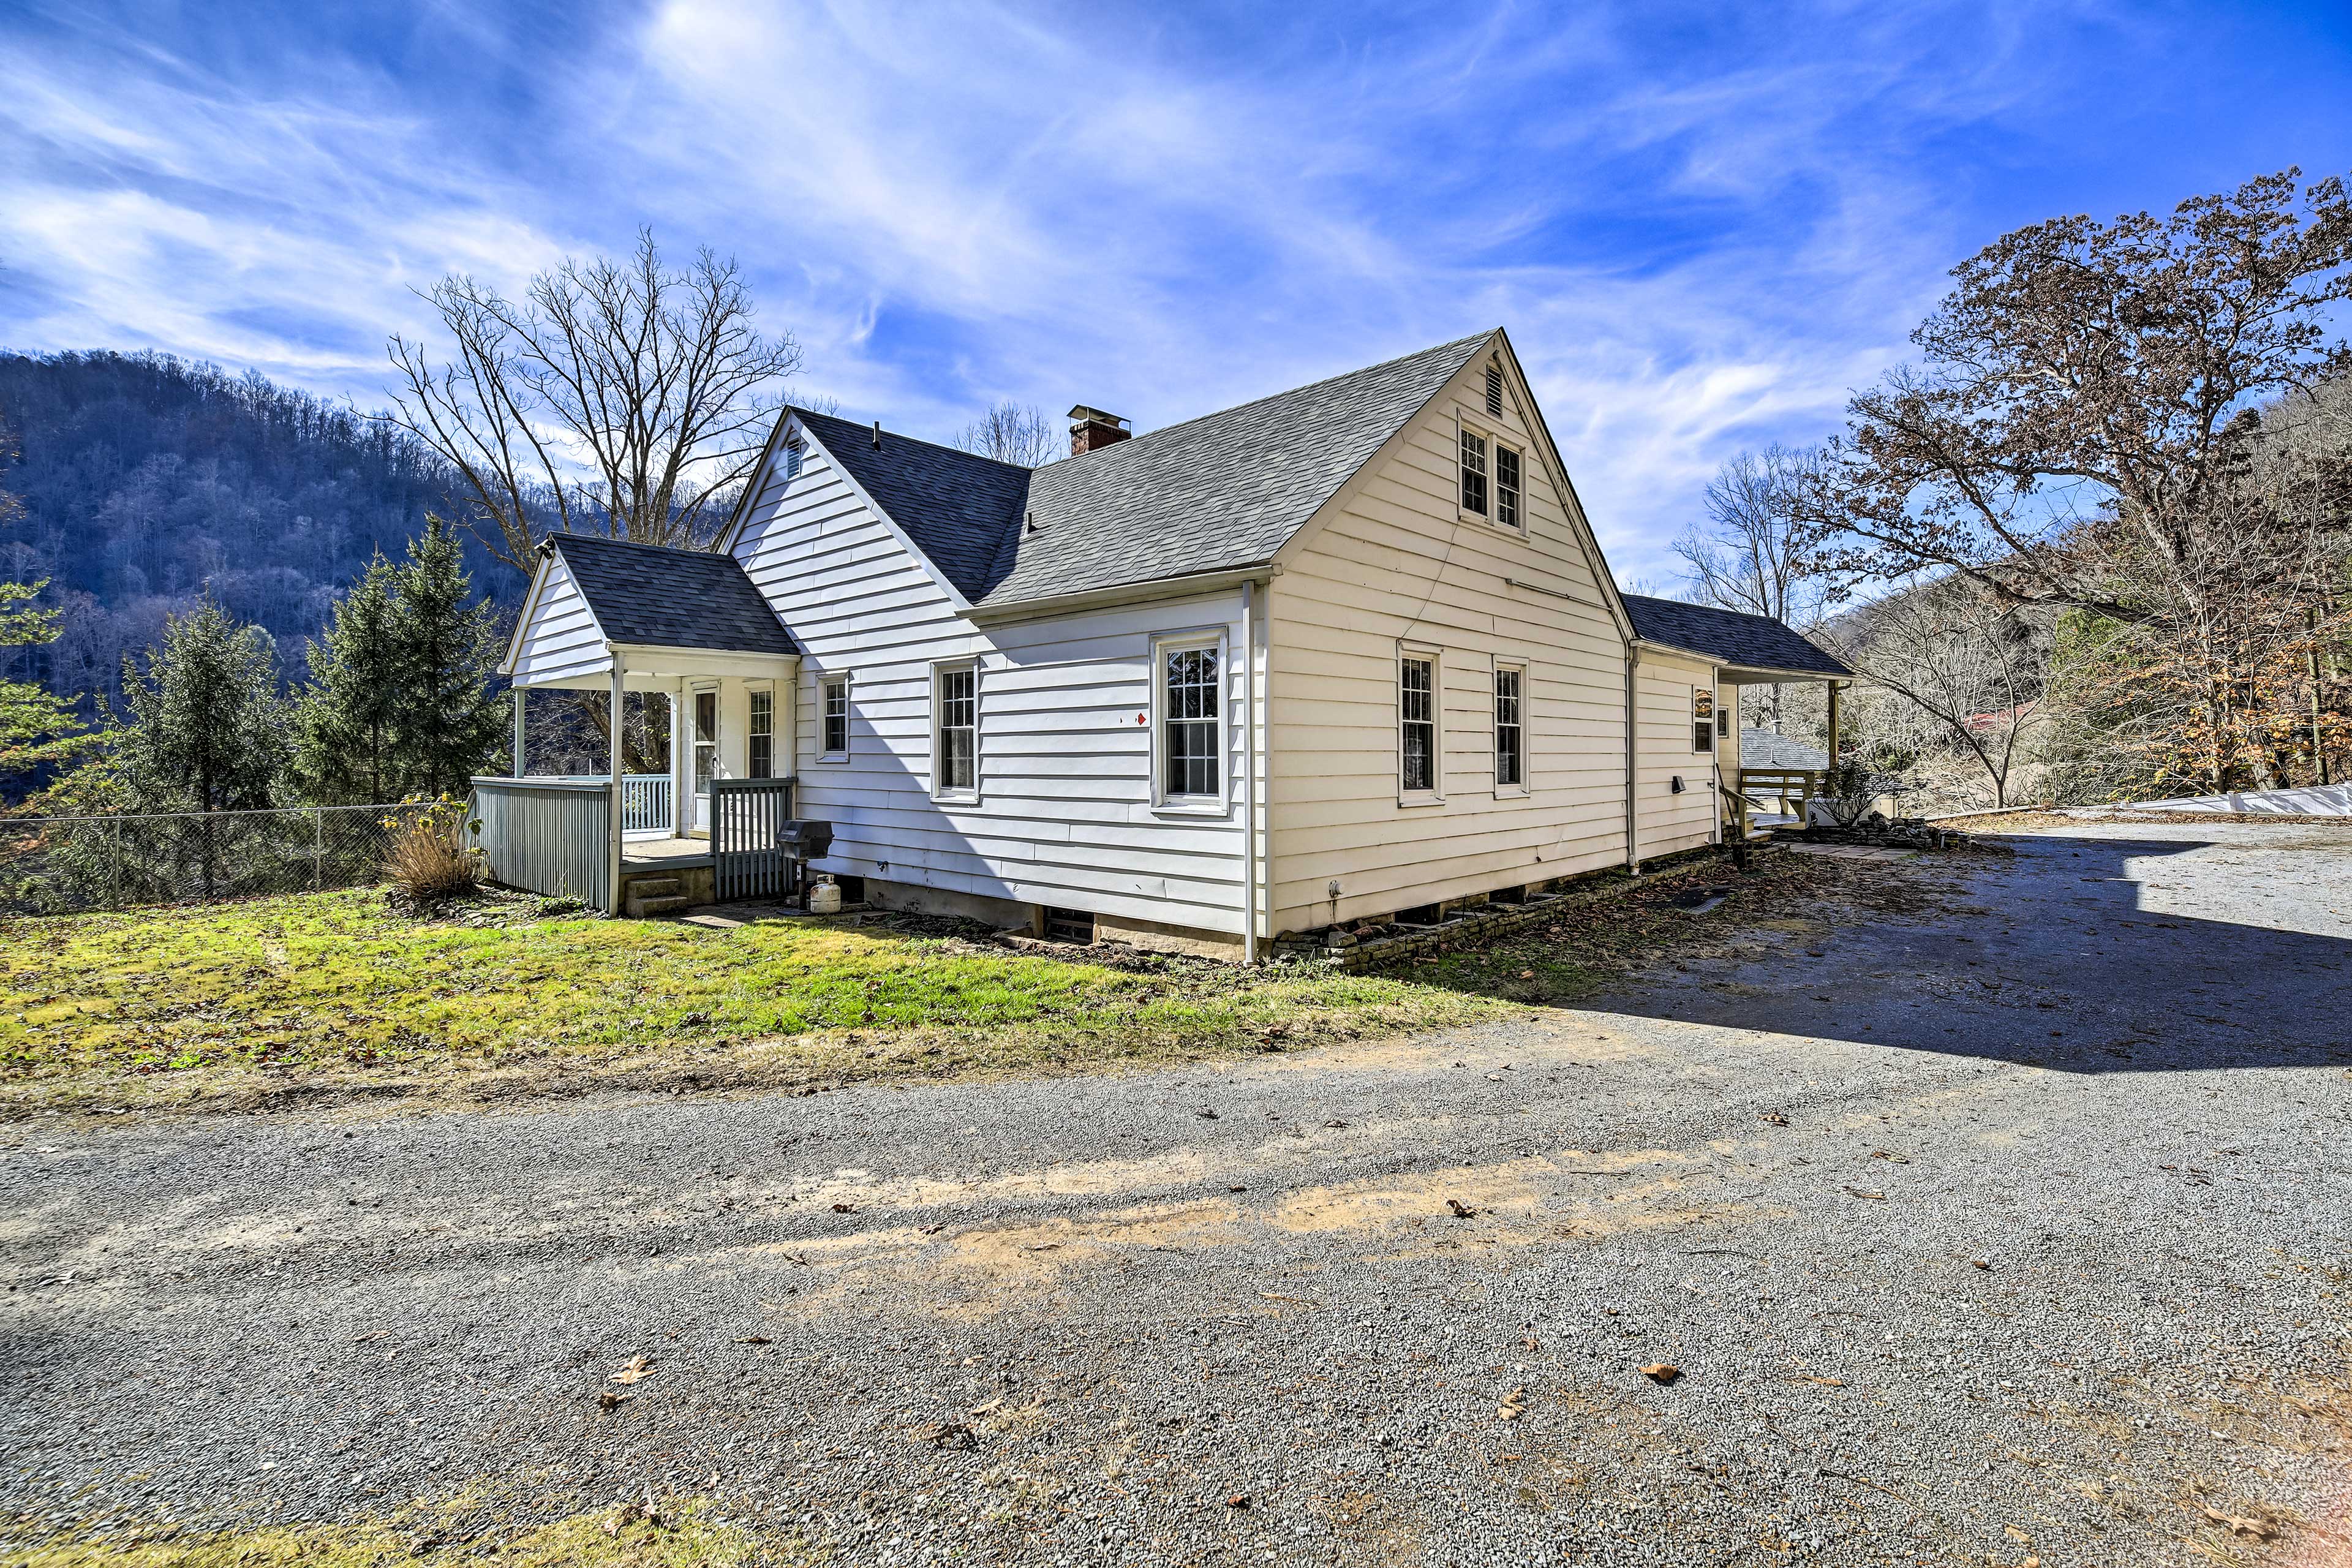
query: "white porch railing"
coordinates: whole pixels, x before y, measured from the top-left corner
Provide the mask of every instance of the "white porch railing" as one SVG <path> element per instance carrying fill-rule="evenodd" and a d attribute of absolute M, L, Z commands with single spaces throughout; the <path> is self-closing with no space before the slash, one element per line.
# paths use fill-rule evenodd
<path fill-rule="evenodd" d="M 623 775 L 623 833 L 669 833 L 674 829 L 673 781 L 668 774 Z"/>
<path fill-rule="evenodd" d="M 669 835 L 677 830 L 672 778 L 667 774 L 624 774 L 623 779 L 623 831 L 625 835 L 647 834 Z M 553 775 L 568 783 L 604 783 L 608 775 L 595 774 Z"/>

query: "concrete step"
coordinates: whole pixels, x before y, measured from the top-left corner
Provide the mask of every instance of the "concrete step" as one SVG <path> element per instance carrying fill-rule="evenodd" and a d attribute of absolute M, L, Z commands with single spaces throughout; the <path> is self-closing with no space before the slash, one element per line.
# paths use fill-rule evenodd
<path fill-rule="evenodd" d="M 648 897 L 633 895 L 626 902 L 626 910 L 632 919 L 661 918 L 683 913 L 691 907 L 690 900 L 679 894 Z"/>
<path fill-rule="evenodd" d="M 625 891 L 631 896 L 656 898 L 674 896 L 682 890 L 681 880 L 673 877 L 630 878 L 625 884 Z"/>

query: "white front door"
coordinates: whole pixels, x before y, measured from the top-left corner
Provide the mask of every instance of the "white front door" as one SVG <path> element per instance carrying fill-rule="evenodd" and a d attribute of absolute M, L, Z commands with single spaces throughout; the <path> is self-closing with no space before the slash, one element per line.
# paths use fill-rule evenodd
<path fill-rule="evenodd" d="M 692 726 L 692 801 L 691 831 L 707 835 L 710 828 L 711 780 L 716 776 L 718 763 L 719 692 L 714 689 L 700 689 L 691 693 Z"/>

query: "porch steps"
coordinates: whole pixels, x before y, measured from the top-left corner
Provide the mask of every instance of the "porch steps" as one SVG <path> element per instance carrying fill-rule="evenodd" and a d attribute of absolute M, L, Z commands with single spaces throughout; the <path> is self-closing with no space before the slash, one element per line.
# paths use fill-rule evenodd
<path fill-rule="evenodd" d="M 628 882 L 624 910 L 632 919 L 659 918 L 681 914 L 690 907 L 690 901 L 684 894 L 681 881 L 676 878 L 636 878 Z"/>

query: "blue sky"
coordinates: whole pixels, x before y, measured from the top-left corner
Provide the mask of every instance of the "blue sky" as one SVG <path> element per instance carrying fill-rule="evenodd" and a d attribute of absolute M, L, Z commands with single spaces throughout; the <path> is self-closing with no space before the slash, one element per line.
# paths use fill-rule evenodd
<path fill-rule="evenodd" d="M 427 326 L 413 290 L 456 268 L 511 288 L 564 254 L 625 247 L 641 222 L 678 252 L 706 242 L 746 265 L 769 326 L 792 329 L 808 351 L 802 391 L 940 439 L 995 397 L 1109 407 L 1149 427 L 1499 323 L 1509 329 L 1619 576 L 1669 577 L 1668 546 L 1717 463 L 1745 445 L 1819 439 L 1847 393 L 1896 362 L 1951 265 L 2005 229 L 2063 212 L 2152 209 L 2280 167 L 2352 173 L 2352 5 L 55 5 L 16 0 L 0 13 L 0 346 L 152 348 L 247 368 L 372 408 L 385 401 L 384 337 Z"/>

